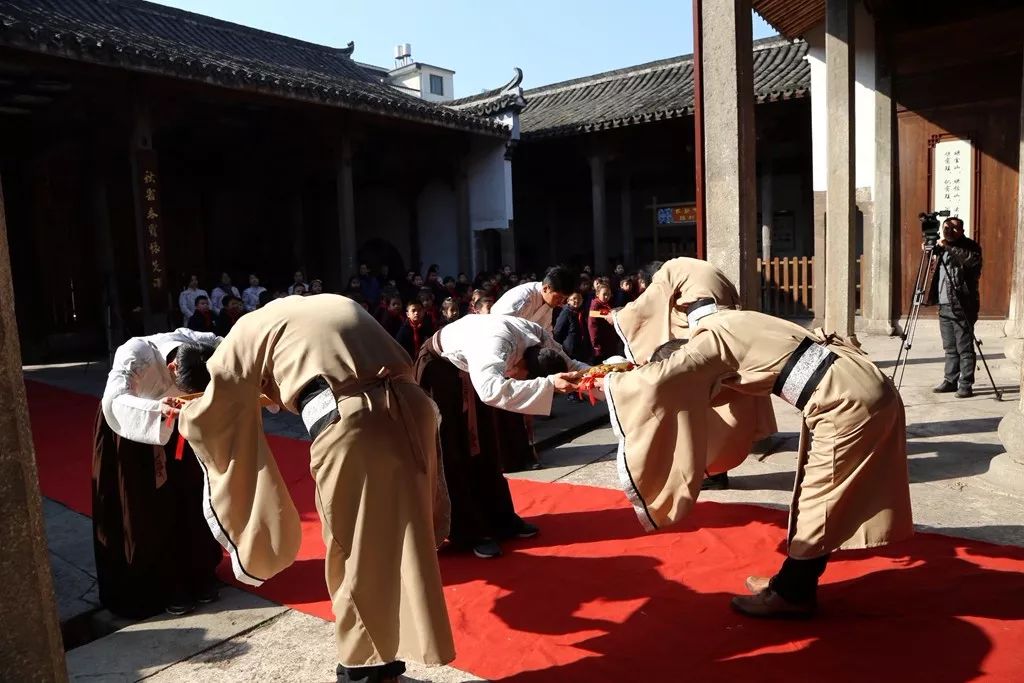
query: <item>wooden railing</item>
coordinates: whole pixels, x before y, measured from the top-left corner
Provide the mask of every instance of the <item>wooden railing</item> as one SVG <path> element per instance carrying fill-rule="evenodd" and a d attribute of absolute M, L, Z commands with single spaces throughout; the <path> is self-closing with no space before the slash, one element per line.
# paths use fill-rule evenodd
<path fill-rule="evenodd" d="M 813 257 L 774 257 L 767 261 L 757 258 L 757 267 L 760 274 L 762 311 L 778 316 L 797 318 L 815 316 L 815 284 L 813 280 Z M 861 256 L 857 260 L 855 291 L 855 309 L 860 312 L 861 290 L 864 262 Z"/>

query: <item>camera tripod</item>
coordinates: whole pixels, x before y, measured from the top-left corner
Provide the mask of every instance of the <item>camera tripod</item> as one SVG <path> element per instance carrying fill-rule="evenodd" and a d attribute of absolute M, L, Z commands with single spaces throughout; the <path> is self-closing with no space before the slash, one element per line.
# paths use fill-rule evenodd
<path fill-rule="evenodd" d="M 907 312 L 906 322 L 900 326 L 901 345 L 891 378 L 900 390 L 920 315 L 920 310 L 931 283 L 931 279 L 934 273 L 931 263 L 933 256 L 937 259 L 937 266 L 942 268 L 948 281 L 950 276 L 947 267 L 940 254 L 936 254 L 936 246 L 930 238 L 922 247 L 921 258 L 914 286 L 911 310 Z M 995 383 L 982 349 L 982 343 L 974 333 L 974 325 L 965 320 L 955 323 L 963 326 L 970 334 L 994 391 L 996 401 L 1002 401 L 1002 393 Z M 957 300 L 957 308 L 963 309 Z"/>

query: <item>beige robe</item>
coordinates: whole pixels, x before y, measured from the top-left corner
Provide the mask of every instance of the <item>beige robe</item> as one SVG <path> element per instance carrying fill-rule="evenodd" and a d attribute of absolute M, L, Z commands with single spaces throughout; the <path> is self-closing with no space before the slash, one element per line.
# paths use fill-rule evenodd
<path fill-rule="evenodd" d="M 326 578 L 336 618 L 338 662 L 348 667 L 370 666 L 405 658 L 435 665 L 452 661 L 454 650 L 437 561 L 434 516 L 446 518 L 445 497 L 436 498 L 439 487 L 436 406 L 412 380 L 410 357 L 361 306 L 344 297 L 326 294 L 307 297 L 290 296 L 242 317 L 208 363 L 212 380 L 204 395 L 181 410 L 180 432 L 191 443 L 205 471 L 205 512 L 211 531 L 229 553 L 236 578 L 256 586 L 288 567 L 295 559 L 301 540 L 299 517 L 263 433 L 259 402 L 261 390 L 291 412 L 299 412 L 298 396 L 307 383 L 321 375 L 330 386 L 341 418 L 318 434 L 311 447 L 311 468 L 326 547 Z"/>
<path fill-rule="evenodd" d="M 666 262 L 654 275 L 648 288 L 635 300 L 614 314 L 615 328 L 623 342 L 627 359 L 644 364 L 661 344 L 674 339 L 689 339 L 692 333 L 688 324 L 687 309 L 690 303 L 702 298 L 713 298 L 720 308 L 738 308 L 740 301 L 736 288 L 719 269 L 704 260 L 681 257 Z M 777 425 L 770 397 L 730 393 L 708 411 L 709 455 L 706 471 L 710 474 L 724 472 L 737 466 L 745 460 L 754 443 L 777 432 Z"/>
<path fill-rule="evenodd" d="M 708 456 L 707 406 L 721 400 L 725 390 L 767 397 L 786 362 L 803 338 L 826 339 L 820 331 L 810 332 L 793 323 L 756 312 L 722 311 L 702 319 L 690 342 L 667 360 L 607 378 L 606 391 L 613 426 L 620 439 L 618 462 L 621 481 L 645 529 L 651 530 L 681 521 L 697 499 Z M 814 558 L 835 550 L 872 547 L 904 539 L 913 533 L 906 455 L 904 406 L 894 386 L 862 352 L 841 340 L 832 340 L 829 349 L 839 355 L 801 412 L 811 439 L 802 438 L 789 529 L 789 554 L 795 558 Z"/>

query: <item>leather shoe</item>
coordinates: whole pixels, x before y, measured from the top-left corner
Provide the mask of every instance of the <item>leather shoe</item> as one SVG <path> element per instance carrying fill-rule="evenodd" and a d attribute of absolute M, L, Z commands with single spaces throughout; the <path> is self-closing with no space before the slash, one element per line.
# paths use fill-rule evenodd
<path fill-rule="evenodd" d="M 803 602 L 791 602 L 785 599 L 769 587 L 755 595 L 733 597 L 730 604 L 734 610 L 747 616 L 758 618 L 781 619 L 800 619 L 813 617 L 817 608 L 814 600 Z"/>
<path fill-rule="evenodd" d="M 745 582 L 745 586 L 750 593 L 756 595 L 769 587 L 770 581 L 770 577 L 756 576 L 748 576 Z"/>
<path fill-rule="evenodd" d="M 707 475 L 703 480 L 701 486 L 701 490 L 729 490 L 729 482 L 728 473 L 724 472 L 713 475 Z"/>
<path fill-rule="evenodd" d="M 955 384 L 944 380 L 944 381 L 939 384 L 932 389 L 932 393 L 948 393 L 956 391 L 957 387 Z"/>
<path fill-rule="evenodd" d="M 955 394 L 956 398 L 969 398 L 973 396 L 973 391 L 971 387 L 960 387 Z"/>

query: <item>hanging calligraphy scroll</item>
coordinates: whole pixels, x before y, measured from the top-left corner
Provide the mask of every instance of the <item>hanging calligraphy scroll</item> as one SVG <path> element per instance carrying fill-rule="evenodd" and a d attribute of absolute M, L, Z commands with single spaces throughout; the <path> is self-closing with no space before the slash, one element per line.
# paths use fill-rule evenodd
<path fill-rule="evenodd" d="M 143 242 L 143 276 L 150 292 L 150 300 L 155 311 L 165 308 L 160 304 L 166 299 L 167 281 L 165 250 L 163 235 L 160 198 L 161 191 L 155 151 L 139 149 L 136 153 L 136 165 L 138 196 L 138 209 L 142 226 L 141 238 Z"/>
<path fill-rule="evenodd" d="M 973 226 L 974 177 L 975 173 L 975 154 L 970 139 L 938 138 L 933 141 L 931 204 L 926 211 L 949 211 L 951 216 L 959 217 L 964 223 L 965 234 L 971 237 Z"/>

